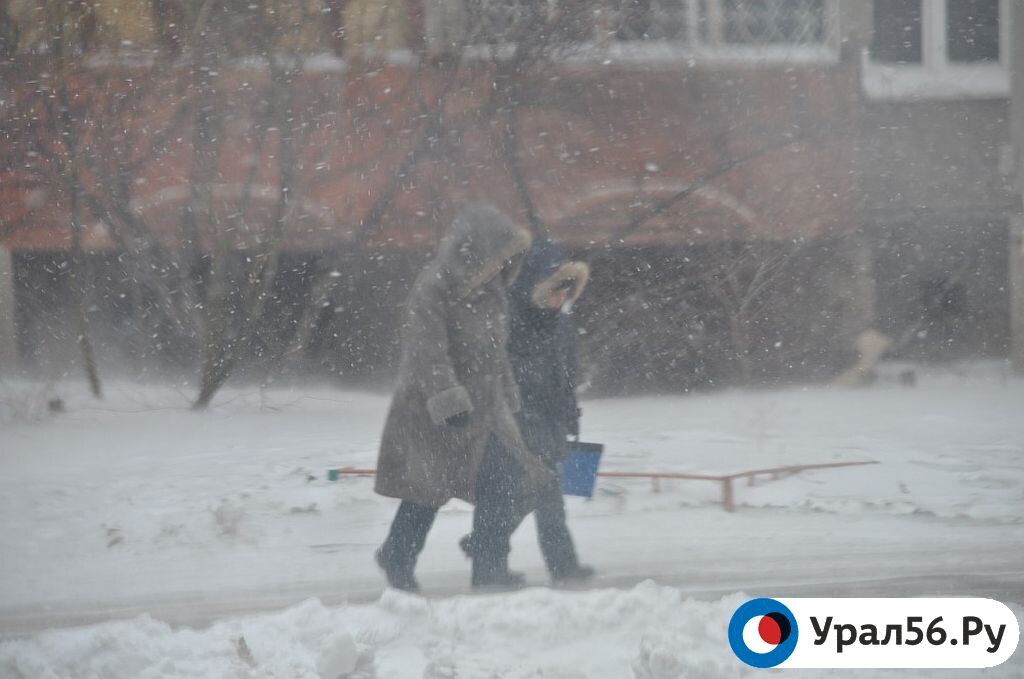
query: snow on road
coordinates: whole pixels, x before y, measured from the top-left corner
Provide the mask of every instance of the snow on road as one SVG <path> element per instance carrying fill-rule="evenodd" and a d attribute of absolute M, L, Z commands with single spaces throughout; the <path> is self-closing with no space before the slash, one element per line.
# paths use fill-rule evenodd
<path fill-rule="evenodd" d="M 372 466 L 387 396 L 319 388 L 227 391 L 209 413 L 188 412 L 186 391 L 120 384 L 99 404 L 70 387 L 61 389 L 68 413 L 27 419 L 25 401 L 49 396 L 38 385 L 7 383 L 0 395 L 0 635 L 23 635 L 51 627 L 129 617 L 83 630 L 53 631 L 7 643 L 0 652 L 0 675 L 16 667 L 27 676 L 153 676 L 313 676 L 326 656 L 372 664 L 378 677 L 423 676 L 623 677 L 747 676 L 722 643 L 725 620 L 745 594 L 781 596 L 973 594 L 1024 604 L 1024 382 L 986 365 L 976 370 L 925 375 L 914 389 L 887 382 L 859 391 L 816 388 L 585 401 L 584 438 L 606 442 L 605 470 L 721 472 L 789 464 L 877 459 L 879 465 L 813 472 L 737 487 L 737 512 L 723 512 L 714 483 L 673 481 L 654 494 L 648 481 L 603 482 L 593 501 L 571 499 L 569 509 L 581 556 L 603 574 L 595 592 L 532 590 L 520 594 L 417 601 L 383 590 L 370 555 L 383 536 L 396 503 L 374 495 L 370 479 L 325 480 L 328 466 Z M 470 525 L 470 507 L 454 502 L 442 512 L 421 561 L 420 579 L 429 594 L 462 592 L 469 570 L 454 544 Z M 530 522 L 515 537 L 513 561 L 537 585 L 545 581 Z M 221 620 L 205 631 L 168 627 L 172 624 L 204 625 L 226 616 L 290 607 L 286 612 Z M 1020 651 L 1002 675 L 1024 677 Z M 237 647 L 244 635 L 249 657 Z"/>

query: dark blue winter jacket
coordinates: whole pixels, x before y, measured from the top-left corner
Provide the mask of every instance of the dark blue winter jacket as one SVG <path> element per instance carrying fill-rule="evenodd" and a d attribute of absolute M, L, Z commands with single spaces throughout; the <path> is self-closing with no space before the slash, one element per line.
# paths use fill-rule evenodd
<path fill-rule="evenodd" d="M 510 361 L 520 390 L 521 410 L 517 416 L 522 434 L 529 449 L 551 465 L 565 457 L 567 435 L 578 433 L 579 412 L 576 399 L 577 373 L 576 332 L 570 315 L 559 310 L 545 309 L 537 304 L 562 284 L 569 286 L 571 300 L 575 300 L 586 284 L 589 272 L 586 264 L 569 260 L 565 251 L 550 241 L 537 241 L 526 254 L 519 275 L 509 293 L 510 332 L 508 347 Z"/>

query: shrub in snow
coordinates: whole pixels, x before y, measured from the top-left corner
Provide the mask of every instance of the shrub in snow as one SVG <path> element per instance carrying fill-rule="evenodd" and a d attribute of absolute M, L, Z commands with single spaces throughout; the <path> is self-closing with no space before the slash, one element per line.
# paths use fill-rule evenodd
<path fill-rule="evenodd" d="M 55 383 L 51 381 L 42 383 L 15 381 L 0 379 L 0 422 L 7 423 L 32 422 L 40 422 L 66 410 L 65 401 L 54 394 Z"/>

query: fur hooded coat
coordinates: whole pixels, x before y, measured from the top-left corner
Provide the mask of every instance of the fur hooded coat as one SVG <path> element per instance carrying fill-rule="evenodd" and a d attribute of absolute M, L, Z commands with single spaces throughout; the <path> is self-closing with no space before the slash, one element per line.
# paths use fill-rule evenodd
<path fill-rule="evenodd" d="M 430 507 L 439 507 L 452 498 L 475 502 L 476 476 L 491 436 L 521 465 L 525 484 L 539 486 L 549 480 L 548 469 L 525 447 L 515 419 L 519 398 L 507 352 L 508 324 L 507 290 L 518 272 L 518 266 L 531 241 L 530 234 L 488 203 L 475 203 L 463 207 L 440 242 L 436 257 L 420 273 L 407 300 L 401 338 L 402 347 L 397 386 L 384 427 L 378 461 L 375 492 Z M 464 427 L 447 424 L 447 419 L 468 412 Z"/>
<path fill-rule="evenodd" d="M 567 288 L 567 303 L 575 302 L 588 282 L 590 269 L 585 262 L 570 260 L 565 251 L 551 241 L 539 241 L 534 244 L 525 256 L 520 273 L 510 291 L 510 324 L 509 355 L 520 393 L 522 406 L 517 416 L 520 430 L 529 450 L 553 467 L 566 456 L 566 436 L 579 432 L 579 412 L 576 394 L 578 372 L 575 329 L 570 316 L 559 309 L 546 308 L 545 301 L 551 292 L 561 287 Z"/>

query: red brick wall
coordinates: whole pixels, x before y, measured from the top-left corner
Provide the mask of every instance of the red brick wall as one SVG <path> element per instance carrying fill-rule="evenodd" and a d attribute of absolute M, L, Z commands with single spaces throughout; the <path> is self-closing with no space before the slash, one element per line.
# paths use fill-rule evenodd
<path fill-rule="evenodd" d="M 628 243 L 683 243 L 711 238 L 811 236 L 857 226 L 856 130 L 859 111 L 856 69 L 848 64 L 810 66 L 692 67 L 682 63 L 655 67 L 566 66 L 534 75 L 517 111 L 520 163 L 539 216 L 558 238 L 580 245 L 612 241 L 650 207 L 742 158 L 732 169 L 629 233 Z M 288 249 L 307 250 L 351 241 L 413 147 L 446 82 L 436 70 L 400 65 L 379 65 L 346 72 L 309 72 L 295 114 L 311 131 L 301 142 L 297 209 L 285 242 Z M 178 86 L 185 73 L 93 66 L 68 84 L 82 138 L 92 138 L 97 155 L 113 170 L 132 160 L 133 208 L 144 224 L 169 242 L 178 237 L 182 210 L 187 204 L 193 138 L 190 108 L 159 149 L 148 146 L 190 100 L 189 89 Z M 371 244 L 401 246 L 432 242 L 459 203 L 470 197 L 486 197 L 526 219 L 511 177 L 498 152 L 502 121 L 478 114 L 490 90 L 490 73 L 483 68 L 455 75 L 457 85 L 445 98 L 445 133 L 402 178 L 377 230 L 365 235 Z M 8 160 L 0 170 L 0 242 L 14 250 L 62 249 L 69 245 L 67 198 L 50 163 L 30 141 L 39 137 L 47 151 L 67 161 L 35 93 L 46 78 L 28 68 L 12 90 L 13 133 L 0 140 L 0 153 Z M 271 130 L 259 158 L 253 159 L 253 117 L 267 77 L 259 71 L 238 69 L 226 76 L 217 114 L 224 121 L 217 192 L 227 213 L 235 207 L 253 161 L 258 163 L 248 220 L 255 232 L 232 234 L 240 246 L 256 235 L 269 213 L 277 185 L 277 133 Z M 115 245 L 95 213 L 86 210 L 85 248 L 102 249 Z M 115 154 L 109 136 L 120 119 L 135 132 L 132 152 Z M 103 199 L 107 190 L 97 173 L 85 170 L 84 190 Z M 125 94 L 138 97 L 129 114 L 116 111 L 110 102 Z"/>

